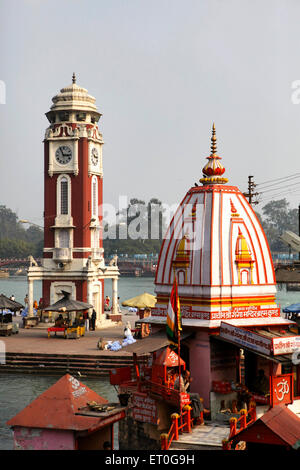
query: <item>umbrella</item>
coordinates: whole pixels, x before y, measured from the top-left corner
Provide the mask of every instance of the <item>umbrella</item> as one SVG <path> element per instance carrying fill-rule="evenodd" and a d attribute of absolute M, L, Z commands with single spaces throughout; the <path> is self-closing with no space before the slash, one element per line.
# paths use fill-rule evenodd
<path fill-rule="evenodd" d="M 5 296 L 6 295 L 1 294 L 0 297 L 0 310 L 7 309 L 14 311 L 19 310 L 24 307 L 23 305 L 17 302 L 12 300 Z"/>
<path fill-rule="evenodd" d="M 156 297 L 146 292 L 142 294 L 133 298 L 127 300 L 122 303 L 122 306 L 135 307 L 140 309 L 147 308 L 153 308 L 155 305 L 157 300 Z"/>
<path fill-rule="evenodd" d="M 63 311 L 67 312 L 76 311 L 81 311 L 86 310 L 90 308 L 93 308 L 93 305 L 80 301 L 75 300 L 69 298 L 71 294 L 65 291 L 61 291 L 61 292 L 64 296 L 64 297 L 52 305 L 51 305 L 44 309 L 42 310 L 49 311 Z"/>
<path fill-rule="evenodd" d="M 300 303 L 296 303 L 298 304 L 292 304 L 289 306 L 284 308 L 283 311 L 285 313 L 299 313 L 300 311 Z"/>

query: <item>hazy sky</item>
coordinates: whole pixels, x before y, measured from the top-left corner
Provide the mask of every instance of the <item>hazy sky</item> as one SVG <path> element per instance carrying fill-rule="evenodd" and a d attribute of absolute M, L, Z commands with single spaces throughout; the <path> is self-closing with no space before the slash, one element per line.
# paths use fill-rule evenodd
<path fill-rule="evenodd" d="M 253 175 L 257 183 L 292 175 L 300 171 L 300 106 L 292 103 L 292 83 L 300 78 L 300 2 L 296 0 L 153 0 L 0 0 L 0 43 L 1 57 L 0 78 L 6 85 L 6 104 L 0 104 L 0 162 L 0 202 L 18 213 L 19 217 L 42 223 L 43 201 L 43 138 L 48 122 L 44 114 L 49 110 L 52 97 L 71 82 L 72 72 L 76 72 L 78 84 L 86 88 L 96 98 L 98 107 L 103 114 L 100 124 L 105 143 L 103 155 L 104 173 L 104 198 L 106 202 L 117 204 L 119 195 L 136 196 L 145 200 L 156 197 L 169 204 L 179 202 L 187 191 L 202 175 L 201 170 L 209 154 L 212 121 L 216 123 L 218 149 L 230 183 L 246 189 L 248 175 Z M 290 194 L 277 197 L 287 197 L 294 208 L 300 201 L 300 178 L 288 182 Z M 270 192 L 262 194 L 261 199 L 268 203 Z M 261 210 L 263 202 L 255 208 Z"/>

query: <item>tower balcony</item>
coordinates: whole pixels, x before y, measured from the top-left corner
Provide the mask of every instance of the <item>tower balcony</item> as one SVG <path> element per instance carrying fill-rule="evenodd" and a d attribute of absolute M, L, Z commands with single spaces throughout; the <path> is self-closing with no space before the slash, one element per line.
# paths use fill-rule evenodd
<path fill-rule="evenodd" d="M 53 260 L 57 262 L 61 262 L 66 263 L 71 261 L 72 259 L 72 249 L 70 248 L 54 248 L 53 253 Z"/>

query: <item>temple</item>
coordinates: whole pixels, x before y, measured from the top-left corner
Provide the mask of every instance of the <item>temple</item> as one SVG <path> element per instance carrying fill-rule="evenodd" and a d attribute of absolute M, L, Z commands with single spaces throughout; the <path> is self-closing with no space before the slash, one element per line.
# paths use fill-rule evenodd
<path fill-rule="evenodd" d="M 242 427 L 247 425 L 263 415 L 269 409 L 278 404 L 288 406 L 299 418 L 300 412 L 300 372 L 298 363 L 294 361 L 293 355 L 300 345 L 300 338 L 297 325 L 282 316 L 276 301 L 276 283 L 272 259 L 265 233 L 253 209 L 238 187 L 229 185 L 217 148 L 216 130 L 213 124 L 210 152 L 199 183 L 187 191 L 172 219 L 163 241 L 156 270 L 155 287 L 157 302 L 150 316 L 140 321 L 151 325 L 152 337 L 165 331 L 167 311 L 174 279 L 177 279 L 182 325 L 181 357 L 193 380 L 190 385 L 190 392 L 199 393 L 210 421 L 229 425 L 230 419 L 242 411 Z M 167 406 L 174 402 L 174 390 L 168 395 L 170 384 L 154 375 L 155 365 L 162 351 L 158 349 L 152 354 L 150 379 L 139 381 L 143 373 L 138 372 L 138 382 L 149 399 L 156 401 L 152 405 L 158 412 L 157 429 L 161 429 Z M 188 399 L 184 396 L 178 399 L 177 412 L 181 423 L 185 422 L 184 404 L 188 404 Z M 232 428 L 230 436 L 232 437 L 238 428 Z M 169 448 L 165 442 L 162 448 Z M 158 392 L 158 381 L 161 387 Z"/>

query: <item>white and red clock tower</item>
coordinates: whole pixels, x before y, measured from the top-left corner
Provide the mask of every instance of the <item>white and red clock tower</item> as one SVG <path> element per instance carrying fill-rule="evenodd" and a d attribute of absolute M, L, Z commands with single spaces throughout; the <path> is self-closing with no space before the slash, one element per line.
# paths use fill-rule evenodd
<path fill-rule="evenodd" d="M 117 282 L 119 274 L 117 266 L 105 266 L 102 238 L 103 173 L 102 158 L 103 137 L 97 126 L 101 116 L 95 104 L 95 98 L 88 94 L 87 90 L 77 85 L 74 73 L 71 85 L 64 88 L 52 99 L 53 104 L 46 115 L 50 124 L 46 130 L 44 142 L 44 251 L 42 267 L 30 266 L 28 272 L 29 294 L 29 308 L 32 309 L 33 295 L 33 280 L 42 279 L 44 304 L 49 305 L 57 301 L 61 296 L 61 290 L 70 292 L 72 298 L 93 304 L 97 314 L 97 325 L 103 323 L 104 287 L 104 280 L 110 277 L 113 281 L 112 291 L 113 305 L 113 313 L 117 313 Z"/>

